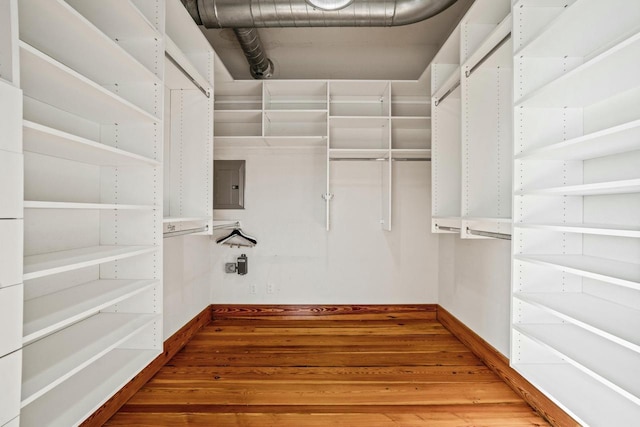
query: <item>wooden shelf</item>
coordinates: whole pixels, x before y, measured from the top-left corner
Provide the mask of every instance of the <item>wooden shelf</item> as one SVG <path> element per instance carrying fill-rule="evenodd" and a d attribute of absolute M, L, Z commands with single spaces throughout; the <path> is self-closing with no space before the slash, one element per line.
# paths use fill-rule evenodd
<path fill-rule="evenodd" d="M 132 297 L 158 284 L 156 280 L 114 280 L 102 279 L 76 286 L 57 292 L 25 301 L 24 311 L 23 341 L 25 345 L 44 336 L 73 324 L 119 302 Z"/>
<path fill-rule="evenodd" d="M 154 246 L 99 246 L 75 249 L 36 255 L 26 256 L 24 259 L 24 271 L 23 280 L 28 280 L 68 271 L 76 270 L 82 268 L 150 253 L 159 250 Z"/>
<path fill-rule="evenodd" d="M 602 41 L 614 41 L 625 35 L 630 29 L 637 28 L 637 23 L 640 18 L 640 10 L 631 2 L 622 1 L 608 2 L 603 2 L 599 0 L 576 0 L 554 19 L 545 26 L 529 41 L 515 53 L 514 57 L 562 57 L 566 56 L 577 57 L 587 57 L 602 48 Z M 602 21 L 610 12 L 612 8 L 625 12 L 616 14 L 616 20 L 615 25 L 602 25 Z M 545 6 L 564 7 L 566 3 L 556 2 Z"/>
<path fill-rule="evenodd" d="M 619 393 L 636 404 L 640 406 L 640 383 L 634 375 L 630 375 L 640 364 L 640 354 L 592 334 L 574 325 L 566 324 L 527 324 L 523 325 L 514 325 L 514 329 L 538 343 L 579 369 L 593 377 L 603 384 Z"/>
<path fill-rule="evenodd" d="M 561 232 L 601 235 L 623 237 L 627 237 L 640 238 L 640 226 L 626 226 L 620 225 L 598 224 L 580 223 L 582 224 L 560 223 L 518 223 L 513 225 L 519 228 L 524 228 L 546 230 Z"/>
<path fill-rule="evenodd" d="M 640 179 L 631 179 L 625 180 L 608 182 L 555 187 L 528 190 L 515 192 L 515 195 L 556 195 L 579 196 L 618 194 L 636 193 L 640 191 Z"/>
<path fill-rule="evenodd" d="M 160 85 L 160 79 L 126 51 L 111 38 L 104 33 L 66 2 L 55 0 L 27 0 L 20 9 L 20 36 L 21 40 L 61 62 L 101 85 L 121 84 L 132 82 L 143 82 Z M 120 12 L 126 16 L 127 10 L 134 7 L 127 1 L 122 1 L 117 5 L 118 15 L 116 21 L 121 21 Z"/>
<path fill-rule="evenodd" d="M 549 313 L 569 323 L 580 327 L 610 341 L 636 352 L 640 352 L 640 338 L 637 333 L 637 325 L 640 325 L 640 311 L 633 309 L 582 293 L 520 293 L 513 294 L 515 298 Z"/>
<path fill-rule="evenodd" d="M 586 107 L 628 90 L 638 87 L 640 83 L 640 74 L 636 72 L 636 60 L 640 54 L 640 33 L 638 33 L 588 61 L 517 100 L 515 107 Z"/>
<path fill-rule="evenodd" d="M 115 204 L 89 203 L 61 202 L 35 201 L 24 201 L 24 209 L 74 209 L 97 210 L 151 210 L 158 209 L 158 206 L 148 205 L 137 205 Z"/>
<path fill-rule="evenodd" d="M 103 144 L 42 125 L 25 120 L 23 124 L 23 140 L 24 150 L 37 153 L 100 166 L 151 166 L 155 167 L 161 165 L 158 161 Z"/>
<path fill-rule="evenodd" d="M 619 394 L 569 364 L 548 364 L 540 363 L 530 364 L 518 363 L 512 365 L 516 370 L 539 389 L 546 394 L 577 421 L 584 425 L 619 426 L 630 426 L 636 424 L 640 416 L 640 406 L 626 399 L 621 399 Z M 602 408 L 607 408 L 603 412 Z"/>
<path fill-rule="evenodd" d="M 113 93 L 25 43 L 20 42 L 21 82 L 25 95 L 81 117 L 103 124 L 124 123 L 154 123 L 161 122 L 158 118 Z"/>
<path fill-rule="evenodd" d="M 21 425 L 28 427 L 42 427 L 42 420 L 48 420 L 51 426 L 66 426 L 77 425 L 94 412 L 105 401 L 106 396 L 110 396 L 121 388 L 153 360 L 160 352 L 156 350 L 136 350 L 114 349 L 91 365 L 84 369 L 29 405 L 23 408 L 21 415 Z"/>
<path fill-rule="evenodd" d="M 515 255 L 514 259 L 520 261 L 552 268 L 580 276 L 635 289 L 640 289 L 640 264 L 635 264 L 584 255 Z"/>
<path fill-rule="evenodd" d="M 635 120 L 617 126 L 571 139 L 524 152 L 515 156 L 515 159 L 527 159 L 531 158 L 542 159 L 553 159 L 584 160 L 607 156 L 629 151 L 640 150 L 640 120 Z"/>
<path fill-rule="evenodd" d="M 22 407 L 26 406 L 112 350 L 123 343 L 153 321 L 158 319 L 158 315 L 148 314 L 100 313 L 85 320 L 28 345 L 23 348 L 23 360 Z"/>

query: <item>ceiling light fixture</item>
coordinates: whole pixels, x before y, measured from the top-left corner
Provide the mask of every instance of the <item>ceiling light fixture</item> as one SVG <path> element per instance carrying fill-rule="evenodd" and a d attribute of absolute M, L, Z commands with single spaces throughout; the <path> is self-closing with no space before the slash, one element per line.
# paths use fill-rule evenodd
<path fill-rule="evenodd" d="M 306 0 L 306 2 L 312 6 L 312 7 L 326 11 L 334 11 L 342 9 L 350 5 L 355 0 Z"/>

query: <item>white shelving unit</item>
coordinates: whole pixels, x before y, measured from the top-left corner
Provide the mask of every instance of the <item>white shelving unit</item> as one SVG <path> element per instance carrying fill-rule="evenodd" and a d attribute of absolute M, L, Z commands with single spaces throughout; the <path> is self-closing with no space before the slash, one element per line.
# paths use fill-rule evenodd
<path fill-rule="evenodd" d="M 512 135 L 512 57 L 510 5 L 508 1 L 476 1 L 431 63 L 433 110 L 432 128 L 433 140 L 433 159 L 432 182 L 433 189 L 432 232 L 459 233 L 462 238 L 508 237 L 511 233 Z"/>
<path fill-rule="evenodd" d="M 513 367 L 584 425 L 633 425 L 640 415 L 640 394 L 634 374 L 640 364 L 640 202 L 640 149 L 637 136 L 640 117 L 640 81 L 634 71 L 638 65 L 640 3 L 622 0 L 604 3 L 592 0 L 564 2 L 549 1 L 542 4 L 521 0 L 514 3 L 514 192 L 513 201 L 514 223 L 512 299 L 512 337 L 511 360 Z"/>
<path fill-rule="evenodd" d="M 431 156 L 431 103 L 429 94 L 430 76 L 426 73 L 416 81 L 339 80 L 234 81 L 229 78 L 215 85 L 215 132 L 216 148 L 324 148 L 327 152 L 327 191 L 323 196 L 326 201 L 326 229 L 330 230 L 331 176 L 331 160 L 380 160 L 382 201 L 381 222 L 383 230 L 391 230 L 391 181 L 393 160 L 428 160 Z"/>
<path fill-rule="evenodd" d="M 22 120 L 22 94 L 19 88 L 20 82 L 19 69 L 17 7 L 17 0 L 10 0 L 0 3 L 0 195 L 0 275 L 0 353 L 0 425 L 11 423 L 17 424 L 20 411 L 22 351 L 22 323 L 23 311 L 22 304 L 24 288 L 22 278 L 23 224 L 23 160 L 20 124 Z"/>
<path fill-rule="evenodd" d="M 214 51 L 199 30 L 193 24 L 190 16 L 179 1 L 167 1 L 167 5 L 165 74 L 164 145 L 164 180 L 163 231 L 167 237 L 189 233 L 210 235 L 212 231 L 213 205 L 213 195 L 214 93 L 213 88 L 214 74 Z"/>
<path fill-rule="evenodd" d="M 20 426 L 78 425 L 114 393 L 123 385 L 162 350 L 162 178 L 163 92 L 164 2 L 108 1 L 104 2 L 21 0 L 11 22 L 20 27 L 20 41 L 15 41 L 15 50 L 19 55 L 19 81 L 24 97 L 24 115 L 15 122 L 22 132 L 24 159 L 24 209 L 23 308 L 20 321 L 22 376 Z M 112 366 L 114 378 L 104 381 L 86 376 L 87 372 L 99 372 L 109 360 L 119 360 L 119 366 Z M 118 358 L 125 353 L 131 362 Z"/>

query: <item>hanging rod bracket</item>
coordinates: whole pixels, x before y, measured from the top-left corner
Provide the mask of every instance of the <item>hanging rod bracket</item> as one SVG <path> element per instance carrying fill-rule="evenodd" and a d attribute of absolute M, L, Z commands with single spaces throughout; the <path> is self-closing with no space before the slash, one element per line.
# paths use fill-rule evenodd
<path fill-rule="evenodd" d="M 467 226 L 466 233 L 470 235 L 475 235 L 479 236 L 492 238 L 504 240 L 511 240 L 512 236 L 511 235 L 506 233 L 492 232 L 479 230 L 475 230 L 468 227 Z"/>

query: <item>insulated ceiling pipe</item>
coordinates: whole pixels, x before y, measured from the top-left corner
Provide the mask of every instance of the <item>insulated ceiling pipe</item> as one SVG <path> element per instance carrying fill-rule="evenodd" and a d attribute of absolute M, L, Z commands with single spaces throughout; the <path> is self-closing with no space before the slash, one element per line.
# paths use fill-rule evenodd
<path fill-rule="evenodd" d="M 327 1 L 331 4 L 336 2 L 329 0 L 181 0 L 195 22 L 208 28 L 222 28 L 247 29 L 281 27 L 363 27 L 408 25 L 427 19 L 441 12 L 453 4 L 457 0 L 354 0 L 341 9 L 329 11 L 311 5 L 320 5 Z M 262 78 L 270 76 L 274 68 L 262 50 L 259 54 L 258 49 L 263 49 L 256 31 L 254 35 L 249 36 L 254 40 L 246 46 L 250 51 L 245 50 L 245 54 L 251 65 L 252 75 Z M 254 65 L 251 58 L 258 58 L 259 62 Z"/>

